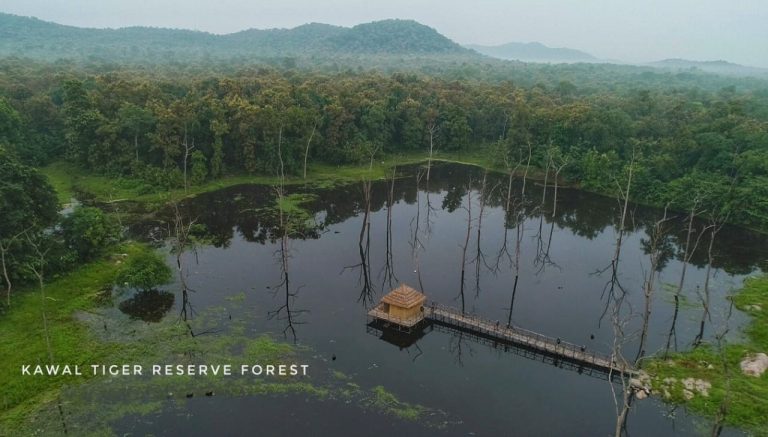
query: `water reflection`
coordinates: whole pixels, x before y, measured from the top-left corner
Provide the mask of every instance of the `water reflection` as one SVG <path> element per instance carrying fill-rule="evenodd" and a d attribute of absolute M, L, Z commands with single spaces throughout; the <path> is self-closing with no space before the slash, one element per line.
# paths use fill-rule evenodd
<path fill-rule="evenodd" d="M 701 318 L 707 322 L 700 342 L 716 342 L 726 290 L 741 280 L 737 275 L 752 272 L 766 256 L 766 238 L 729 226 L 703 234 L 700 246 L 688 245 L 688 215 L 670 211 L 662 224 L 658 223 L 664 212 L 557 186 L 551 179 L 545 185 L 462 166 L 440 164 L 429 166 L 401 166 L 383 181 L 364 182 L 312 192 L 299 204 L 303 213 L 292 220 L 273 207 L 278 197 L 289 198 L 303 188 L 286 186 L 282 195 L 267 187 L 241 186 L 201 195 L 180 205 L 181 210 L 206 229 L 201 263 L 208 271 L 189 277 L 196 305 L 219 305 L 227 293 L 258 290 L 245 295 L 253 332 L 282 332 L 320 349 L 346 352 L 343 371 L 354 374 L 373 368 L 371 363 L 412 367 L 371 374 L 375 381 L 418 401 L 422 391 L 446 407 L 465 412 L 481 424 L 508 424 L 505 413 L 488 406 L 451 400 L 442 388 L 450 380 L 470 398 L 492 393 L 507 402 L 516 402 L 532 393 L 555 393 L 538 406 L 517 404 L 532 417 L 558 407 L 567 420 L 578 418 L 567 411 L 572 404 L 598 405 L 585 416 L 613 430 L 615 415 L 605 385 L 590 386 L 566 376 L 553 374 L 510 357 L 494 360 L 464 331 L 409 339 L 379 330 L 377 336 L 402 348 L 403 354 L 350 327 L 362 326 L 362 308 L 375 302 L 378 291 L 390 289 L 400 281 L 416 284 L 434 301 L 450 303 L 489 319 L 514 324 L 606 353 L 614 348 L 614 336 L 620 336 L 634 360 L 664 349 L 670 325 L 674 323 L 680 345 L 688 345 L 699 336 Z M 606 310 L 611 323 L 598 324 L 606 299 L 599 299 L 605 285 L 624 298 L 620 311 Z M 681 304 L 677 322 L 674 316 L 674 294 L 683 268 L 688 269 L 682 293 L 695 308 Z M 694 218 L 693 241 L 709 223 Z M 523 356 L 529 352 L 500 344 L 492 347 Z M 570 364 L 539 356 L 535 359 L 564 368 Z M 621 255 L 614 264 L 617 238 L 622 242 Z M 627 427 L 648 431 L 648 426 L 637 421 Z M 398 379 L 403 373 L 419 383 L 411 385 Z M 287 230 L 286 223 L 302 224 L 297 231 Z M 505 374 L 501 382 L 485 374 Z M 299 323 L 310 323 L 311 329 L 298 329 Z M 604 275 L 589 275 L 600 268 Z M 184 299 L 180 291 L 177 307 Z"/>
<path fill-rule="evenodd" d="M 136 319 L 154 323 L 161 321 L 165 314 L 169 312 L 173 306 L 175 299 L 175 294 L 166 291 L 150 290 L 148 291 L 140 291 L 130 298 L 121 302 L 119 306 L 120 311 L 128 315 L 133 319 Z"/>

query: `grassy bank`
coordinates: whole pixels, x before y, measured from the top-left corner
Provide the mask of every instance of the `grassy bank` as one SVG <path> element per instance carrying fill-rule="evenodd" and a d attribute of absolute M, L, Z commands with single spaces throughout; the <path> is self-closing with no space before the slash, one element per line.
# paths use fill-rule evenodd
<path fill-rule="evenodd" d="M 742 373 L 740 363 L 746 356 L 759 352 L 768 353 L 768 275 L 749 279 L 741 290 L 732 297 L 735 307 L 751 316 L 750 323 L 743 329 L 747 339 L 741 343 L 727 344 L 722 351 L 713 345 L 705 345 L 688 352 L 674 354 L 667 359 L 655 359 L 643 367 L 653 376 L 653 390 L 667 401 L 684 405 L 696 413 L 715 418 L 725 409 L 725 423 L 746 429 L 758 435 L 768 435 L 768 371 L 760 377 L 749 376 Z M 686 390 L 684 381 L 690 378 L 707 382 L 712 385 L 705 394 L 695 390 Z"/>
<path fill-rule="evenodd" d="M 151 203 L 161 201 L 171 197 L 175 198 L 191 196 L 241 184 L 257 184 L 276 185 L 279 181 L 278 176 L 261 174 L 249 175 L 229 175 L 197 185 L 189 186 L 186 191 L 182 188 L 146 193 L 141 192 L 143 184 L 140 180 L 129 178 L 112 178 L 88 172 L 71 163 L 61 161 L 53 163 L 41 169 L 55 189 L 62 204 L 70 202 L 71 198 L 86 197 L 101 202 L 135 201 Z M 344 165 L 312 164 L 308 169 L 306 180 L 301 176 L 287 176 L 286 183 L 292 185 L 307 184 L 314 187 L 324 187 L 354 182 L 358 182 L 362 179 L 377 180 L 389 177 L 392 166 L 414 164 L 426 161 L 427 155 L 422 152 L 407 154 L 389 155 L 375 159 L 374 164 Z M 493 170 L 504 171 L 501 167 L 496 166 L 485 148 L 478 148 L 470 152 L 437 152 L 432 160 L 478 166 Z M 531 177 L 536 178 L 536 171 L 530 171 Z"/>
<path fill-rule="evenodd" d="M 421 420 L 431 410 L 400 401 L 381 387 L 365 391 L 353 382 L 321 377 L 330 370 L 296 346 L 275 340 L 269 333 L 253 333 L 248 324 L 253 315 L 237 316 L 237 309 L 242 306 L 239 295 L 231 298 L 231 308 L 211 307 L 198 312 L 193 319 L 184 321 L 171 314 L 155 324 L 130 319 L 115 307 L 114 301 L 126 298 L 113 296 L 112 285 L 121 265 L 129 259 L 152 249 L 139 243 L 126 243 L 113 250 L 113 254 L 83 266 L 45 285 L 45 300 L 37 288 L 18 291 L 13 297 L 12 306 L 0 315 L 0 354 L 3 358 L 0 384 L 3 388 L 0 406 L 0 435 L 52 435 L 62 430 L 62 410 L 69 432 L 78 435 L 112 435 L 111 424 L 128 416 L 155 414 L 167 409 L 182 412 L 188 397 L 213 393 L 232 396 L 275 396 L 291 394 L 318 400 L 339 400 L 404 420 Z M 246 377 L 109 377 L 88 375 L 89 364 L 141 364 L 146 369 L 157 363 L 182 364 L 231 364 L 237 370 L 241 364 L 309 362 L 314 369 L 311 377 L 281 377 L 270 379 Z M 20 371 L 23 365 L 80 365 L 84 376 L 23 376 Z M 43 310 L 47 319 L 50 347 L 47 342 L 43 325 Z"/>
<path fill-rule="evenodd" d="M 30 410 L 45 400 L 56 397 L 58 391 L 63 385 L 74 381 L 75 377 L 56 377 L 34 378 L 21 376 L 21 366 L 25 364 L 46 364 L 50 362 L 43 327 L 43 307 L 46 314 L 50 335 L 50 349 L 53 362 L 64 364 L 82 364 L 99 362 L 113 352 L 112 345 L 101 343 L 88 334 L 88 329 L 72 316 L 78 311 L 89 311 L 97 306 L 105 288 L 109 289 L 114 280 L 116 272 L 115 260 L 105 259 L 85 265 L 45 286 L 45 301 L 37 288 L 16 292 L 12 299 L 12 306 L 0 319 L 0 352 L 3 357 L 4 370 L 0 375 L 0 384 L 3 388 L 0 422 L 11 427 L 27 416 Z M 127 244 L 117 249 L 132 256 L 149 249 L 139 244 Z"/>

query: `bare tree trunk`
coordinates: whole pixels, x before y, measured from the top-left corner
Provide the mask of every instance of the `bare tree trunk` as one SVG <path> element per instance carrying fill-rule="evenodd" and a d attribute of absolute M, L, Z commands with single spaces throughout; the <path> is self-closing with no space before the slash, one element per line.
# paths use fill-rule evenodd
<path fill-rule="evenodd" d="M 465 311 L 465 297 L 464 293 L 466 266 L 466 256 L 472 225 L 472 206 L 471 181 L 469 182 L 467 193 L 467 207 L 465 208 L 467 212 L 467 230 L 464 243 L 462 247 L 462 258 L 460 287 L 461 309 L 463 314 Z"/>
<path fill-rule="evenodd" d="M 427 167 L 427 181 L 429 181 L 430 173 L 432 162 L 433 156 L 434 140 L 434 136 L 437 132 L 438 128 L 437 124 L 433 121 L 427 127 L 429 135 L 429 153 Z"/>
<path fill-rule="evenodd" d="M 190 153 L 195 147 L 194 143 L 194 139 L 192 139 L 192 145 L 189 144 L 188 139 L 187 125 L 185 123 L 184 132 L 184 143 L 183 141 L 184 151 L 183 167 L 184 189 L 186 194 L 188 190 L 187 174 L 188 158 Z"/>
<path fill-rule="evenodd" d="M 722 222 L 718 223 L 717 219 L 713 218 L 709 226 L 710 232 L 710 238 L 707 250 L 708 260 L 704 285 L 703 296 L 699 296 L 702 302 L 703 309 L 702 316 L 700 320 L 700 324 L 699 331 L 694 340 L 693 343 L 694 348 L 699 346 L 703 341 L 706 319 L 711 321 L 710 308 L 710 284 L 712 265 L 714 261 L 714 256 L 713 249 L 717 234 L 722 227 Z"/>
<path fill-rule="evenodd" d="M 672 323 L 668 335 L 664 356 L 667 357 L 671 348 L 673 337 L 676 342 L 676 324 L 679 313 L 680 301 L 685 281 L 688 264 L 698 244 L 703 233 L 700 233 L 692 247 L 691 238 L 694 232 L 693 225 L 694 220 L 697 214 L 697 208 L 699 201 L 697 197 L 694 202 L 689 214 L 687 228 L 685 249 L 683 254 L 681 275 L 674 296 L 674 309 Z"/>
<path fill-rule="evenodd" d="M 312 140 L 315 133 L 318 122 L 318 120 L 315 120 L 312 130 L 307 142 L 305 149 L 304 158 L 303 173 L 303 177 L 306 181 L 307 176 L 307 172 L 308 154 L 310 149 L 310 145 Z"/>
<path fill-rule="evenodd" d="M 11 243 L 9 243 L 9 248 L 0 243 L 0 260 L 2 263 L 3 277 L 6 287 L 6 302 L 8 307 L 12 306 L 11 305 L 11 297 L 12 285 L 7 268 L 6 255 L 9 249 Z"/>
<path fill-rule="evenodd" d="M 644 303 L 643 322 L 638 350 L 635 360 L 636 367 L 639 362 L 646 354 L 645 352 L 651 312 L 651 307 L 655 284 L 661 259 L 661 243 L 666 237 L 666 232 L 664 226 L 668 219 L 667 212 L 669 207 L 665 207 L 663 217 L 659 220 L 655 222 L 650 238 L 649 255 L 650 262 L 648 274 L 644 282 Z"/>
<path fill-rule="evenodd" d="M 393 166 L 392 177 L 387 199 L 387 214 L 386 237 L 386 250 L 385 263 L 383 273 L 384 277 L 382 283 L 382 288 L 387 282 L 390 288 L 394 285 L 393 282 L 397 280 L 394 270 L 393 255 L 392 212 L 392 210 L 394 203 L 394 189 L 395 183 L 396 167 Z M 418 263 L 417 265 L 417 272 L 418 270 Z"/>
<path fill-rule="evenodd" d="M 607 292 L 608 296 L 604 310 L 600 318 L 599 327 L 612 302 L 623 300 L 624 290 L 619 281 L 618 276 L 618 270 L 620 261 L 623 238 L 626 228 L 626 221 L 628 213 L 628 207 L 634 170 L 635 155 L 633 151 L 632 159 L 630 163 L 626 187 L 624 189 L 619 185 L 620 194 L 623 199 L 622 213 L 619 226 L 615 247 L 615 251 L 610 265 L 606 268 L 611 270 L 611 277 L 604 287 L 602 298 Z M 616 299 L 616 287 L 622 292 L 622 296 Z M 616 303 L 613 307 L 618 308 L 621 303 Z"/>

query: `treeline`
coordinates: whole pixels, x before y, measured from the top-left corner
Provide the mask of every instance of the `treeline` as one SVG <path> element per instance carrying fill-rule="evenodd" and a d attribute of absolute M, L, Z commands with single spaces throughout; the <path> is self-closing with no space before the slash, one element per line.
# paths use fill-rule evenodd
<path fill-rule="evenodd" d="M 174 77 L 172 69 L 157 77 L 142 71 L 117 68 L 95 75 L 31 64 L 0 70 L 0 141 L 25 163 L 39 165 L 56 159 L 68 159 L 93 172 L 141 179 L 147 192 L 206 181 L 228 173 L 276 173 L 281 162 L 287 173 L 302 174 L 305 162 L 334 164 L 366 162 L 380 154 L 428 152 L 431 135 L 436 151 L 470 151 L 484 146 L 500 165 L 511 168 L 529 163 L 590 190 L 617 196 L 631 168 L 633 177 L 630 194 L 636 200 L 709 214 L 752 227 L 768 229 L 768 90 L 738 90 L 732 87 L 711 91 L 698 88 L 671 89 L 660 83 L 652 87 L 607 86 L 582 89 L 570 82 L 522 87 L 510 81 L 456 81 L 413 74 L 343 73 L 334 75 L 253 67 L 222 74 L 185 70 Z"/>

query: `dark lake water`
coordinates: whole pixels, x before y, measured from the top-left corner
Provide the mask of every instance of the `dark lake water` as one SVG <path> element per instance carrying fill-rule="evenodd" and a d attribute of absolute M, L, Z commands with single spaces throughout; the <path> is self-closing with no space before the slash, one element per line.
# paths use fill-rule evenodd
<path fill-rule="evenodd" d="M 302 207 L 309 211 L 312 225 L 294 229 L 288 241 L 288 300 L 280 266 L 281 234 L 274 208 L 274 190 L 260 186 L 238 186 L 199 196 L 183 204 L 183 213 L 205 226 L 210 242 L 186 258 L 191 302 L 198 311 L 223 304 L 230 296 L 246 293 L 236 318 L 246 318 L 254 333 L 267 332 L 308 347 L 317 355 L 328 358 L 324 365 L 349 375 L 364 388 L 382 385 L 404 401 L 443 411 L 451 424 L 440 431 L 330 402 L 301 404 L 255 397 L 202 399 L 189 403 L 184 421 L 176 420 L 178 412 L 154 418 L 150 423 L 120 425 L 134 433 L 203 434 L 251 435 L 255 428 L 267 435 L 392 435 L 613 435 L 616 412 L 610 384 L 603 378 L 552 365 L 542 358 L 489 346 L 454 332 L 434 329 L 411 344 L 396 345 L 381 339 L 382 333 L 367 329 L 366 310 L 397 284 L 405 283 L 423 290 L 428 299 L 505 323 L 509 320 L 519 326 L 609 354 L 614 338 L 607 284 L 623 205 L 612 199 L 560 187 L 554 209 L 554 190 L 528 180 L 524 199 L 520 179 L 512 183 L 511 211 L 507 211 L 507 176 L 482 173 L 478 168 L 441 164 L 432 166 L 428 178 L 422 167 L 402 168 L 395 182 L 372 182 L 368 196 L 363 183 L 316 191 Z M 673 293 L 682 269 L 681 244 L 686 240 L 683 214 L 669 221 L 668 253 L 656 283 L 649 323 L 647 353 L 689 348 L 700 329 L 702 310 L 700 299 L 708 263 L 706 235 L 690 260 L 673 338 L 669 337 L 674 312 Z M 745 276 L 759 270 L 768 254 L 766 238 L 738 228 L 724 227 L 717 237 L 711 274 L 711 320 L 705 321 L 704 340 L 725 325 L 728 306 L 724 295 L 739 287 Z M 627 337 L 622 352 L 631 359 L 637 354 L 644 302 L 642 286 L 650 262 L 644 243 L 661 210 L 631 205 L 617 276 L 625 294 L 621 315 Z M 652 398 L 634 403 L 627 429 L 634 435 L 692 435 L 711 425 Z M 155 305 L 168 309 L 168 317 L 176 317 L 183 301 L 177 294 L 173 303 L 161 298 Z M 727 321 L 733 328 L 746 320 L 737 311 Z M 134 228 L 142 236 L 151 232 L 152 222 Z M 303 192 L 295 186 L 288 192 Z"/>

